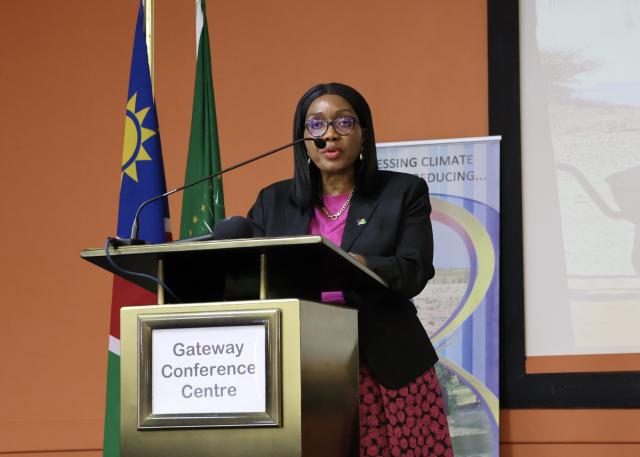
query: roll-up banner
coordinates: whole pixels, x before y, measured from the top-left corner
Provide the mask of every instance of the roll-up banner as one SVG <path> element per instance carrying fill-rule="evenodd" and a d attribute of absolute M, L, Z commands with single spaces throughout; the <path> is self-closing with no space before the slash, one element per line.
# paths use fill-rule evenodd
<path fill-rule="evenodd" d="M 434 256 L 435 276 L 414 300 L 420 318 L 440 356 L 440 361 L 436 367 L 445 397 L 455 457 L 472 456 L 499 456 L 499 195 L 500 191 L 499 160 L 500 137 L 471 138 L 387 143 L 378 144 L 378 169 L 414 174 L 424 179 L 429 186 L 432 208 L 431 219 L 434 231 Z"/>

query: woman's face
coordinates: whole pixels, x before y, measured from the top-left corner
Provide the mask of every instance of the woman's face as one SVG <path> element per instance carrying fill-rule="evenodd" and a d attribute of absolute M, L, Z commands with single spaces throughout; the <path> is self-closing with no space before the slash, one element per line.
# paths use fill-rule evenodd
<path fill-rule="evenodd" d="M 361 153 L 363 142 L 363 132 L 354 109 L 345 99 L 337 95 L 323 95 L 313 101 L 306 114 L 306 121 L 317 119 L 332 122 L 339 118 L 350 117 L 355 118 L 356 122 L 352 131 L 344 136 L 338 133 L 333 125 L 329 125 L 326 132 L 319 136 L 327 142 L 325 148 L 319 149 L 311 142 L 307 142 L 307 152 L 310 158 L 324 176 L 347 173 L 354 171 L 354 164 Z M 305 137 L 312 137 L 309 131 L 305 128 Z M 337 129 L 344 128 L 345 121 Z"/>

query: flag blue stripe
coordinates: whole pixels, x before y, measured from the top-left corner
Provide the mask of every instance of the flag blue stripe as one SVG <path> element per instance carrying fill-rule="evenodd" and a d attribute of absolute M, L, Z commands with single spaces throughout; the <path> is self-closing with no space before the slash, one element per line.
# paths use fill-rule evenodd
<path fill-rule="evenodd" d="M 144 9 L 141 2 L 138 14 L 133 50 L 128 95 L 127 100 L 136 95 L 136 112 L 149 108 L 140 126 L 156 133 L 145 141 L 141 141 L 141 131 L 136 124 L 136 150 L 142 146 L 152 160 L 135 161 L 135 156 L 128 160 L 125 166 L 129 166 L 134 160 L 137 171 L 137 182 L 124 172 L 121 181 L 117 234 L 121 237 L 129 237 L 132 223 L 138 206 L 145 200 L 162 193 L 166 192 L 166 186 L 158 121 L 152 89 L 144 27 Z M 147 206 L 141 213 L 139 237 L 153 243 L 165 242 L 165 232 L 164 219 L 170 217 L 166 198 Z M 128 112 L 124 113 L 131 118 L 132 114 Z"/>

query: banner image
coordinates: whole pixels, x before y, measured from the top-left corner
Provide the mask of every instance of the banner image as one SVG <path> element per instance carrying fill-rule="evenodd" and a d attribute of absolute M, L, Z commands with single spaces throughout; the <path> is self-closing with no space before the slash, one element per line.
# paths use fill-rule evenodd
<path fill-rule="evenodd" d="M 500 136 L 449 140 L 388 143 L 378 144 L 378 169 L 409 173 L 422 177 L 429 186 L 432 208 L 431 220 L 434 232 L 434 256 L 435 276 L 414 300 L 420 319 L 430 336 L 440 358 L 436 367 L 446 401 L 450 430 L 456 457 L 499 456 L 499 223 L 500 199 L 499 152 Z"/>

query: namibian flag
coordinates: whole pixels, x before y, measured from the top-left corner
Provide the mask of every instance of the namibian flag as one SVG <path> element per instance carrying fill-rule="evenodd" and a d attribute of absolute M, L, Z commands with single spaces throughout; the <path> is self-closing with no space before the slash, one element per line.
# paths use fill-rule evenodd
<path fill-rule="evenodd" d="M 144 27 L 144 9 L 141 1 L 135 31 L 130 77 L 126 108 L 124 141 L 122 161 L 117 235 L 128 239 L 136 209 L 143 201 L 166 191 L 166 186 L 157 117 L 152 90 Z M 124 306 L 152 304 L 158 302 L 155 295 L 118 277 L 114 277 L 108 359 L 107 390 L 103 455 L 109 457 L 120 456 L 120 308 Z M 147 206 L 141 213 L 139 237 L 153 243 L 163 242 L 171 238 L 168 204 L 165 198 Z"/>

